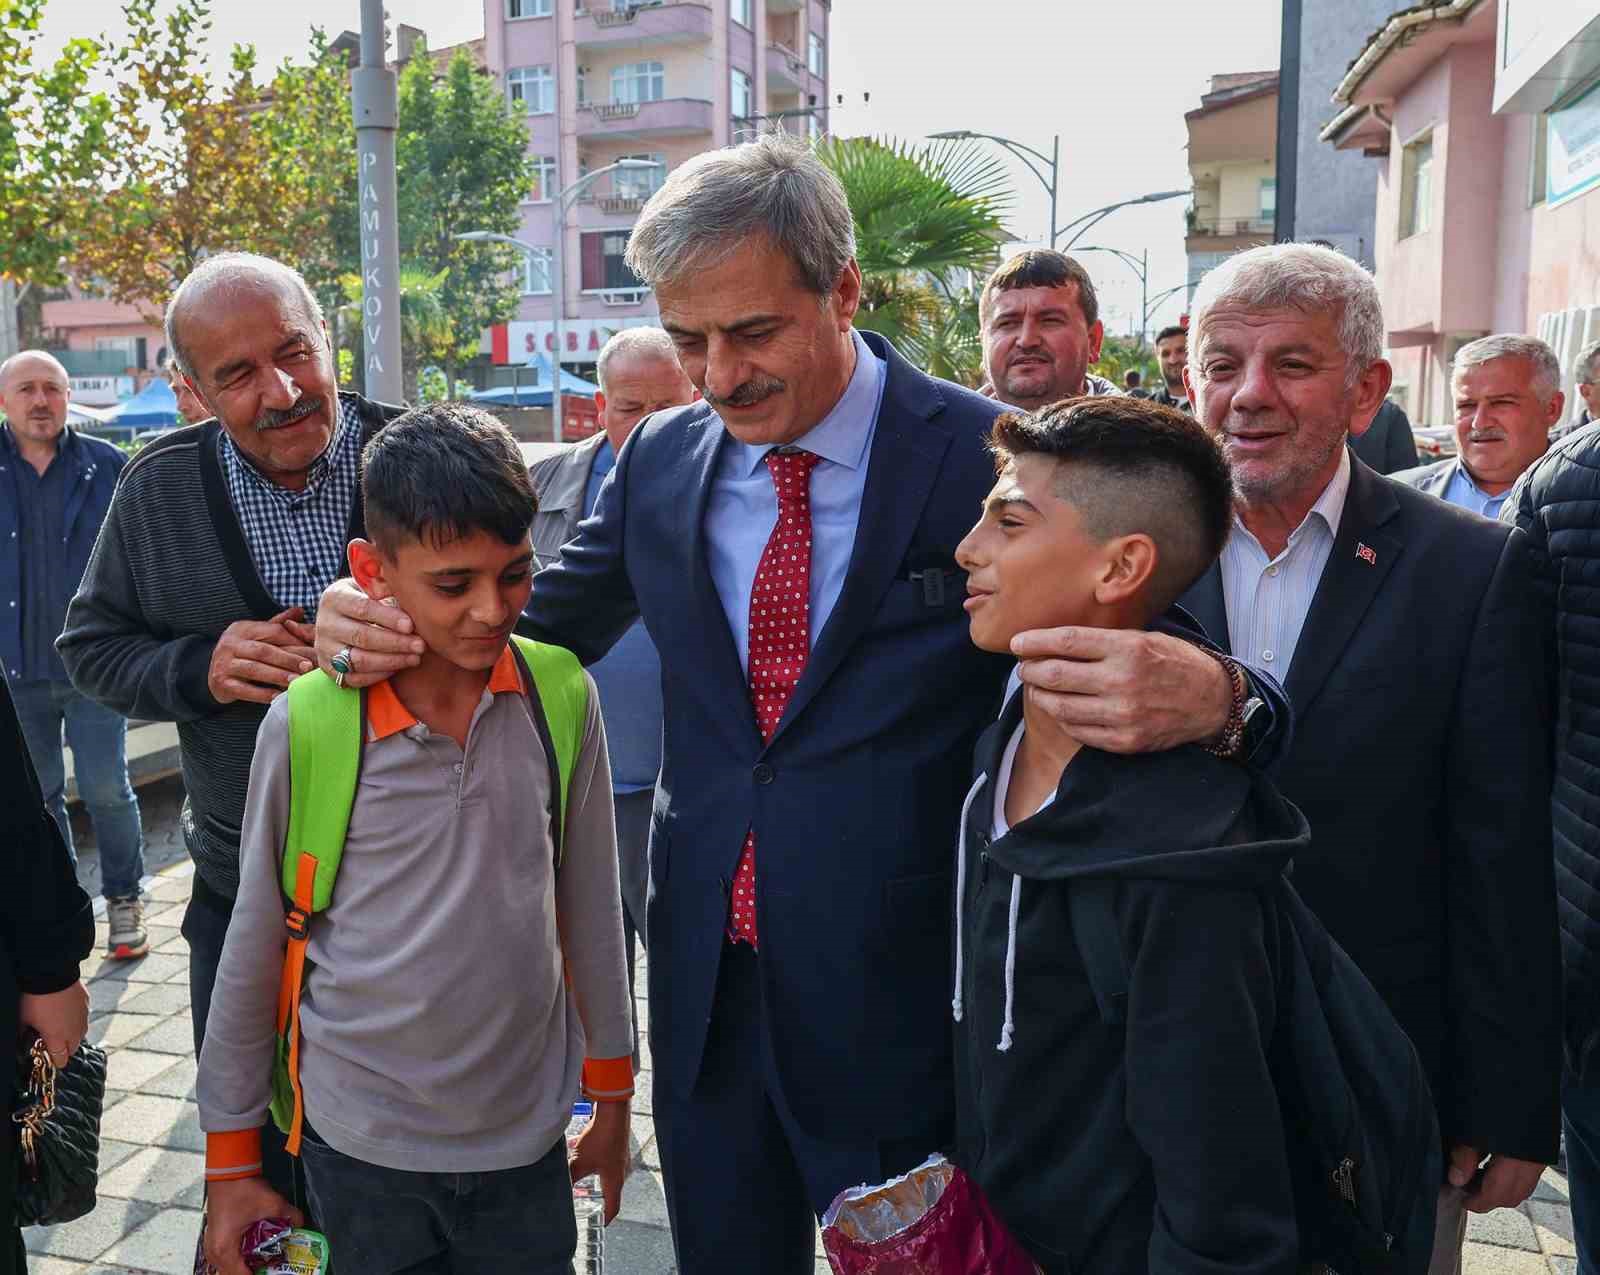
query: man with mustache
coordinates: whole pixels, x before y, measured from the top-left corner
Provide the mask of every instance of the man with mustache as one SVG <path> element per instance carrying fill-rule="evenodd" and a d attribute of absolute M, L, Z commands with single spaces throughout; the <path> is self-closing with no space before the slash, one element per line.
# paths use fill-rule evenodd
<path fill-rule="evenodd" d="M 912 368 L 881 336 L 853 328 L 862 288 L 852 216 L 841 186 L 808 148 L 778 135 L 698 156 L 674 170 L 632 229 L 628 263 L 653 290 L 682 368 L 705 402 L 653 415 L 633 431 L 575 537 L 536 579 L 522 629 L 595 662 L 640 618 L 661 655 L 663 752 L 652 817 L 648 919 L 654 1118 L 680 1271 L 810 1275 L 817 1217 L 840 1189 L 903 1173 L 949 1139 L 954 1103 L 948 991 L 953 893 L 949 854 L 976 735 L 995 715 L 1012 658 L 978 651 L 967 638 L 966 578 L 953 557 L 994 477 L 983 442 L 998 405 Z M 1163 634 L 1065 629 L 1029 636 L 1034 662 L 1048 710 L 1073 723 L 1074 737 L 1125 752 L 1209 739 L 1241 756 L 1249 746 L 1224 728 L 1244 707 L 1236 677 L 1197 645 Z M 340 582 L 322 598 L 318 656 L 353 647 L 358 678 L 369 683 L 414 659 L 409 621 Z"/>
<path fill-rule="evenodd" d="M 1468 343 L 1457 352 L 1452 371 L 1457 457 L 1394 474 L 1395 479 L 1489 518 L 1497 518 L 1514 482 L 1549 449 L 1549 431 L 1560 419 L 1565 404 L 1560 363 L 1552 349 L 1540 339 L 1513 334 L 1493 334 Z"/>
<path fill-rule="evenodd" d="M 29 349 L 0 364 L 0 409 L 7 421 L 0 429 L 0 667 L 11 681 L 17 712 L 47 805 L 74 860 L 74 845 L 64 800 L 63 728 L 73 751 L 76 783 L 95 828 L 109 929 L 107 953 L 112 959 L 136 959 L 149 951 L 139 887 L 143 869 L 141 815 L 129 782 L 125 751 L 126 719 L 74 691 L 55 647 L 72 596 L 82 578 L 126 458 L 118 448 L 67 427 L 69 379 L 61 363 L 47 352 Z"/>
<path fill-rule="evenodd" d="M 1203 278 L 1193 302 L 1186 382 L 1199 419 L 1224 439 L 1235 479 L 1235 520 L 1220 560 L 1181 601 L 1241 661 L 1281 677 L 1294 711 L 1294 737 L 1275 775 L 1280 790 L 1308 816 L 1313 848 L 1294 865 L 1298 891 L 1375 985 L 1415 1044 L 1429 1075 L 1447 1154 L 1432 1272 L 1457 1271 L 1467 1212 L 1520 1205 L 1556 1156 L 1560 1067 L 1560 978 L 1551 841 L 1551 717 L 1546 671 L 1548 628 L 1533 595 L 1527 535 L 1452 507 L 1371 471 L 1345 444 L 1368 427 L 1391 385 L 1381 304 L 1371 274 L 1335 250 L 1288 243 L 1240 253 Z"/>
<path fill-rule="evenodd" d="M 320 591 L 345 571 L 345 545 L 365 530 L 357 485 L 364 442 L 401 411 L 337 389 L 333 351 L 319 305 L 301 275 L 283 263 L 250 254 L 227 253 L 208 258 L 182 282 L 168 305 L 165 333 L 175 364 L 211 418 L 165 435 L 128 463 L 57 647 L 79 691 L 124 715 L 177 722 L 186 795 L 181 828 L 197 873 L 182 931 L 190 946 L 191 1005 L 197 1055 L 238 881 L 239 835 L 256 734 L 267 705 L 313 663 L 313 621 Z M 287 1195 L 287 1163 L 268 1147 L 269 1177 Z"/>
<path fill-rule="evenodd" d="M 1075 260 L 1054 250 L 1032 250 L 1017 254 L 994 271 L 980 296 L 980 323 L 988 391 L 1002 403 L 1030 411 L 1066 398 L 1087 394 L 1102 395 L 1123 393 L 1110 381 L 1086 371 L 1099 358 L 1104 336 L 1094 285 L 1085 269 Z"/>

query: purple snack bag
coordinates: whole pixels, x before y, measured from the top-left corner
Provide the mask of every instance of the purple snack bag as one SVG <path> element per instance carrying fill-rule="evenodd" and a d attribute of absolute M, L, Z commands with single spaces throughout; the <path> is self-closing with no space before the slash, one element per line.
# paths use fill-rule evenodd
<path fill-rule="evenodd" d="M 835 1275 L 1040 1275 L 1040 1268 L 1002 1224 L 975 1183 L 958 1167 L 936 1154 L 909 1173 L 877 1186 L 864 1186 L 841 1192 L 822 1218 L 824 1247 Z"/>

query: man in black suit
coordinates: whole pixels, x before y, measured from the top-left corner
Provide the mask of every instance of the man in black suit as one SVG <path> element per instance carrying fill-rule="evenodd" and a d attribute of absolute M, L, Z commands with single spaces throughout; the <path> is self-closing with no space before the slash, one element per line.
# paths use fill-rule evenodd
<path fill-rule="evenodd" d="M 1416 467 L 1420 462 L 1409 420 L 1404 410 L 1392 401 L 1386 401 L 1380 407 L 1369 428 L 1351 436 L 1349 442 L 1355 456 L 1378 473 L 1388 475 Z"/>
<path fill-rule="evenodd" d="M 1312 852 L 1295 866 L 1296 886 L 1373 982 L 1411 1035 L 1428 1070 L 1449 1155 L 1433 1272 L 1457 1270 L 1466 1214 L 1521 1204 L 1557 1151 L 1560 1064 L 1559 965 L 1550 833 L 1550 727 L 1544 641 L 1527 573 L 1525 533 L 1469 515 L 1377 474 L 1347 452 L 1345 437 L 1366 428 L 1389 388 L 1381 309 L 1371 275 L 1340 253 L 1307 245 L 1277 245 L 1237 255 L 1204 279 L 1194 301 L 1187 382 L 1201 419 L 1224 438 L 1235 472 L 1236 520 L 1221 561 L 1183 602 L 1241 660 L 1282 677 L 1296 715 L 1294 739 L 1277 775 L 1281 787 L 1311 821 Z"/>
<path fill-rule="evenodd" d="M 699 156 L 675 170 L 631 232 L 629 264 L 653 289 L 682 366 L 704 401 L 654 415 L 637 426 L 560 561 L 537 575 L 523 629 L 594 661 L 640 618 L 662 657 L 664 750 L 652 821 L 649 921 L 653 1113 L 680 1271 L 810 1275 L 817 1217 L 840 1189 L 902 1173 L 948 1140 L 954 1101 L 948 978 L 953 910 L 950 854 L 977 733 L 995 717 L 1011 660 L 976 650 L 968 637 L 965 576 L 953 559 L 994 479 L 984 438 L 1000 405 L 914 369 L 881 337 L 852 327 L 862 291 L 852 219 L 842 188 L 807 148 L 770 136 Z M 1126 751 L 1227 737 L 1245 699 L 1214 657 L 1168 634 L 1072 631 L 1034 637 L 1073 693 L 1051 701 L 1077 739 Z M 318 608 L 319 655 L 350 645 L 357 679 L 394 664 L 396 613 L 334 585 Z"/>

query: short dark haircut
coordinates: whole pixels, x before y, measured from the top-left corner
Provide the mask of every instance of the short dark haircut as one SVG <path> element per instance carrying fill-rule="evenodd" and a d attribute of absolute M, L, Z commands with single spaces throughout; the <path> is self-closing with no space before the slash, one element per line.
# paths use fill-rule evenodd
<path fill-rule="evenodd" d="M 986 316 L 991 298 L 996 292 L 1035 287 L 1053 288 L 1075 283 L 1077 300 L 1087 326 L 1093 328 L 1099 317 L 1097 294 L 1090 276 L 1080 263 L 1059 251 L 1040 249 L 1018 253 L 996 269 L 986 283 L 980 298 L 980 316 Z"/>
<path fill-rule="evenodd" d="M 1125 384 L 1136 386 L 1142 384 L 1142 374 L 1140 370 L 1136 369 L 1127 369 L 1124 375 L 1124 380 Z"/>
<path fill-rule="evenodd" d="M 435 403 L 408 411 L 380 430 L 366 446 L 362 463 L 362 486 L 367 536 L 384 552 L 392 555 L 404 539 L 429 540 L 436 549 L 475 532 L 486 532 L 513 546 L 528 534 L 535 510 L 535 498 L 526 463 L 510 430 L 487 412 L 463 403 Z"/>
<path fill-rule="evenodd" d="M 1172 325 L 1163 328 L 1157 335 L 1154 342 L 1158 345 L 1164 341 L 1177 336 L 1187 336 L 1188 329 L 1181 325 Z"/>
<path fill-rule="evenodd" d="M 1077 511 L 1087 533 L 1102 543 L 1121 535 L 1148 534 L 1157 546 L 1158 564 L 1143 594 L 1150 618 L 1169 608 L 1217 560 L 1232 524 L 1232 471 L 1221 446 L 1208 430 L 1187 413 L 1148 400 L 1121 396 L 1086 396 L 1065 400 L 1030 413 L 1002 415 L 995 422 L 988 442 L 1000 470 L 1011 458 L 1040 453 L 1061 462 L 1054 492 Z"/>

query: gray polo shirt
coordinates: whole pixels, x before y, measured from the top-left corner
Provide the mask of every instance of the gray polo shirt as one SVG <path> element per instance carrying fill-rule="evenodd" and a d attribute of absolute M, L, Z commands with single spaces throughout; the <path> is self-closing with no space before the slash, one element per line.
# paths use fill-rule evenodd
<path fill-rule="evenodd" d="M 477 707 L 465 747 L 415 721 L 386 682 L 368 693 L 369 734 L 332 906 L 311 921 L 302 1009 L 302 1082 L 307 1120 L 333 1149 L 377 1166 L 417 1171 L 484 1172 L 532 1164 L 562 1138 L 586 1058 L 623 1059 L 632 1049 L 608 760 L 592 680 L 584 742 L 571 777 L 563 864 L 555 874 L 547 808 L 549 767 L 508 652 Z M 279 979 L 286 943 L 279 875 L 289 804 L 287 696 L 279 696 L 263 719 L 254 759 L 241 839 L 241 884 L 220 965 L 197 1082 L 202 1127 L 210 1134 L 257 1129 L 267 1118 Z"/>

